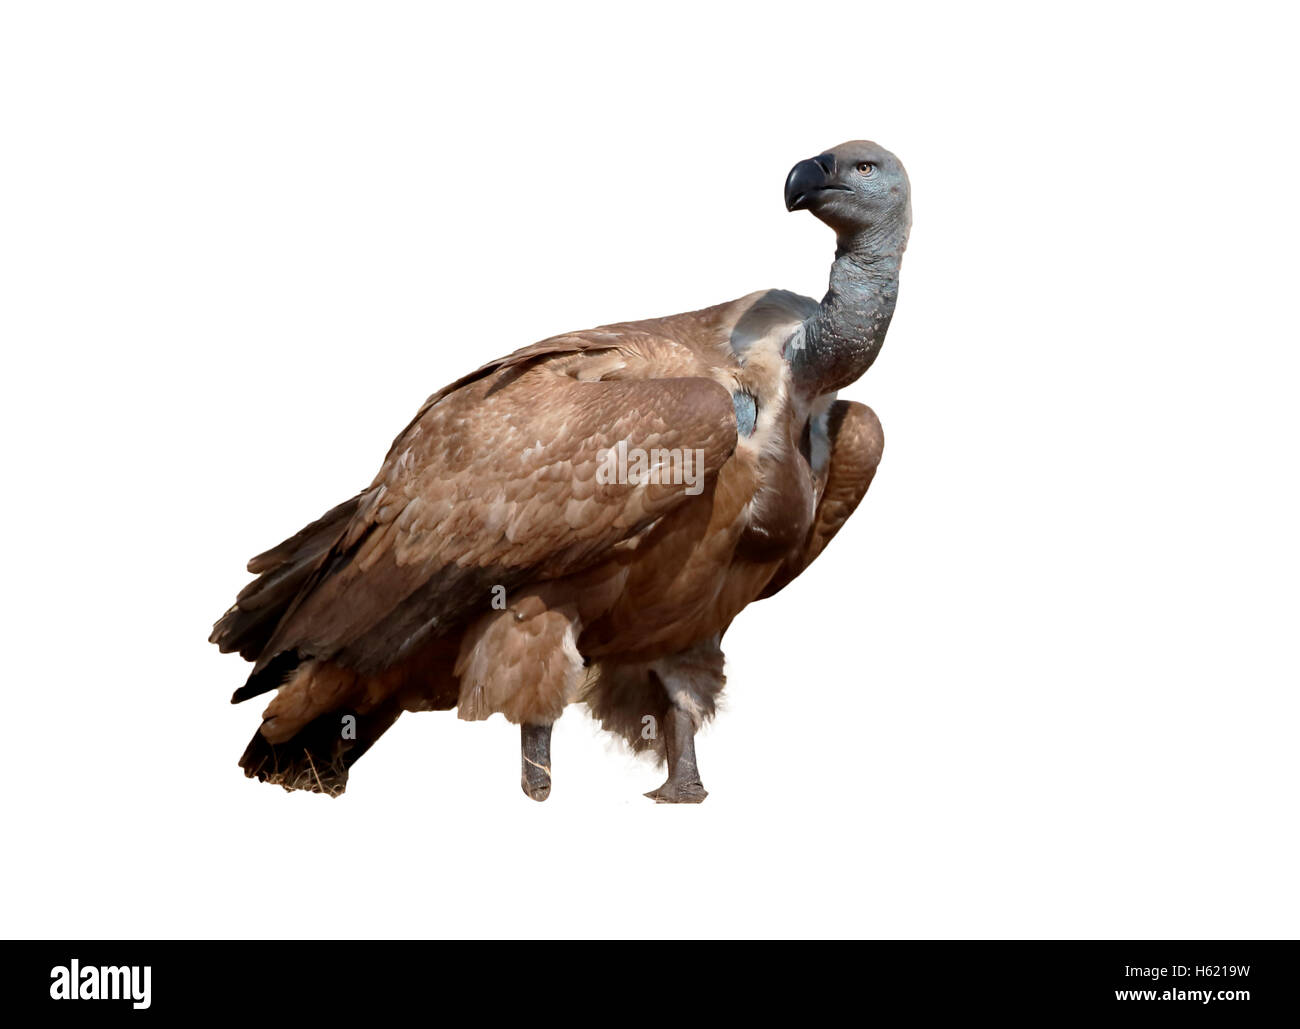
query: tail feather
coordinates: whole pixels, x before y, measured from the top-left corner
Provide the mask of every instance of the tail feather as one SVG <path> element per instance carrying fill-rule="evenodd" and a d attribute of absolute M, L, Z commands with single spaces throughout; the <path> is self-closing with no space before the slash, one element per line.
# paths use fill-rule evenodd
<path fill-rule="evenodd" d="M 245 684 L 236 690 L 231 697 L 231 703 L 236 704 L 279 688 L 300 662 L 299 655 L 295 650 L 276 655 L 265 667 L 251 673 Z"/>
<path fill-rule="evenodd" d="M 377 709 L 363 715 L 343 708 L 321 716 L 283 743 L 273 744 L 259 731 L 254 735 L 239 762 L 247 777 L 283 787 L 286 791 L 301 790 L 337 796 L 345 791 L 350 768 L 396 720 L 402 711 L 400 705 L 393 700 Z"/>
<path fill-rule="evenodd" d="M 239 592 L 235 603 L 214 626 L 209 641 L 218 645 L 223 653 L 235 651 L 248 660 L 257 660 L 289 607 L 335 543 L 357 511 L 361 499 L 359 495 L 340 504 L 284 542 L 253 558 L 248 564 L 248 570 L 260 576 Z"/>

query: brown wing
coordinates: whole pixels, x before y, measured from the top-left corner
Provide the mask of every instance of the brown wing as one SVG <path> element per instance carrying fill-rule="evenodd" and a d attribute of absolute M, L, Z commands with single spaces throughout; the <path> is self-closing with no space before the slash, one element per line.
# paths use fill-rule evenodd
<path fill-rule="evenodd" d="M 333 551 L 303 589 L 262 652 L 253 679 L 280 654 L 334 658 L 364 673 L 389 665 L 423 641 L 442 634 L 474 611 L 488 611 L 494 588 L 565 575 L 585 567 L 689 498 L 682 484 L 652 482 L 636 485 L 597 482 L 598 455 L 622 442 L 647 450 L 671 448 L 702 452 L 704 479 L 712 479 L 736 446 L 736 425 L 731 397 L 721 385 L 701 376 L 585 382 L 573 365 L 578 359 L 532 361 L 548 354 L 534 349 L 490 365 L 479 377 L 435 396 L 399 438 Z M 621 343 L 613 339 L 588 349 L 606 350 Z"/>
<path fill-rule="evenodd" d="M 879 420 L 869 407 L 856 402 L 836 401 L 828 411 L 827 430 L 830 450 L 815 516 L 804 547 L 786 561 L 769 582 L 761 597 L 766 598 L 778 592 L 807 568 L 825 548 L 864 497 L 874 477 L 883 449 L 883 433 Z"/>
<path fill-rule="evenodd" d="M 619 323 L 548 338 L 487 364 L 432 395 L 392 445 L 384 469 L 398 461 L 418 427 L 435 407 L 462 389 L 487 381 L 491 392 L 501 390 L 544 362 L 576 379 L 626 380 L 699 377 L 704 369 L 734 368 L 755 344 L 769 336 L 788 337 L 813 301 L 770 289 L 709 308 L 661 318 Z M 370 521 L 353 517 L 383 482 L 376 480 L 376 485 L 250 564 L 248 570 L 262 574 L 241 593 L 235 604 L 217 623 L 210 638 L 225 651 L 235 650 L 262 668 L 278 652 L 270 639 L 277 626 L 287 626 L 286 610 L 296 610 L 349 559 L 348 551 L 337 546 L 345 529 L 369 531 Z M 386 596 L 402 599 L 390 586 L 415 589 L 421 570 L 405 564 L 393 571 L 393 581 L 375 587 Z M 461 581 L 480 591 L 483 584 L 470 582 L 476 570 L 458 567 L 447 570 L 442 581 L 449 592 Z M 239 700 L 275 686 L 271 676 L 236 693 Z M 355 605 L 362 593 L 353 590 L 346 603 Z M 352 584 L 346 575 L 340 584 Z"/>

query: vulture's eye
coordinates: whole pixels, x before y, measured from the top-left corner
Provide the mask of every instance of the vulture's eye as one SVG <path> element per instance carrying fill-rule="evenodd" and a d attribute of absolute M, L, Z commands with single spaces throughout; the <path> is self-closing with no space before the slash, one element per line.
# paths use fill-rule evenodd
<path fill-rule="evenodd" d="M 875 166 L 870 162 L 864 162 L 859 163 L 857 166 L 857 171 L 863 175 L 867 176 L 873 173 Z"/>

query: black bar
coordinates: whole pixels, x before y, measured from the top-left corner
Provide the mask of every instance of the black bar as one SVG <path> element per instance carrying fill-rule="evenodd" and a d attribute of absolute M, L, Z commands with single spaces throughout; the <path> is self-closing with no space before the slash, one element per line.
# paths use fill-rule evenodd
<path fill-rule="evenodd" d="M 612 1001 L 632 1014 L 678 976 L 717 1005 L 795 1003 L 812 1022 L 843 1006 L 866 1015 L 903 1009 L 911 1015 L 1065 1014 L 1229 1020 L 1292 1019 L 1299 1008 L 1296 946 L 1293 942 L 1171 941 L 844 942 L 810 947 L 775 943 L 701 942 L 683 945 L 650 942 L 600 947 L 495 945 L 493 956 L 477 953 L 491 944 L 459 942 L 252 941 L 86 942 L 42 941 L 14 944 L 4 970 L 4 997 L 10 1006 L 36 1014 L 92 1020 L 171 1021 L 178 1017 L 240 1017 L 243 1023 L 306 1024 L 310 1019 L 426 1010 L 431 1023 L 450 1016 L 439 1004 L 452 996 L 467 1004 L 479 998 L 494 1019 L 514 1005 L 551 998 L 558 1017 L 608 1017 Z M 120 999 L 87 999 L 85 993 L 117 990 Z M 67 997 L 74 959 L 79 976 L 75 998 Z M 142 1005 L 145 967 L 149 969 L 147 1007 Z M 135 975 L 100 970 L 136 968 Z"/>

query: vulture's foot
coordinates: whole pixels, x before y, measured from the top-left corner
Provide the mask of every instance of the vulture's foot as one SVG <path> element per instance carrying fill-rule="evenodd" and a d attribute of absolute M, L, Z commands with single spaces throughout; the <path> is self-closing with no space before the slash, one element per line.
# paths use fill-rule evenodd
<path fill-rule="evenodd" d="M 694 745 L 695 725 L 689 714 L 677 708 L 669 708 L 665 728 L 669 775 L 667 781 L 659 788 L 644 795 L 660 803 L 701 803 L 708 795 L 702 784 L 697 765 Z"/>
<path fill-rule="evenodd" d="M 644 795 L 659 803 L 700 803 L 707 797 L 708 793 L 696 777 L 693 781 L 677 783 L 670 779 L 659 788 Z"/>
<path fill-rule="evenodd" d="M 522 763 L 521 786 L 524 793 L 533 800 L 540 802 L 546 800 L 551 789 L 550 746 L 552 725 L 525 725 L 521 727 L 521 749 Z"/>

